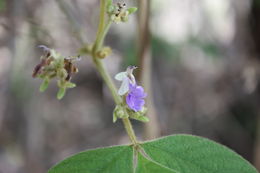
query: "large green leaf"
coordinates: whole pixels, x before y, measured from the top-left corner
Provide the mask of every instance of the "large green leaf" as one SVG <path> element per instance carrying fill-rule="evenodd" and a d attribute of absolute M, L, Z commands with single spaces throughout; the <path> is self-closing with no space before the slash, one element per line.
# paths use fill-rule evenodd
<path fill-rule="evenodd" d="M 128 146 L 116 146 L 114 147 L 104 148 L 82 152 L 68 158 L 63 161 L 62 161 L 49 170 L 49 173 L 113 173 L 117 172 L 132 173 L 133 171 L 133 151 L 132 147 Z"/>
<path fill-rule="evenodd" d="M 199 137 L 188 135 L 177 135 L 173 136 L 170 136 L 140 144 L 138 147 L 126 146 L 119 146 L 93 150 L 83 152 L 70 157 L 59 163 L 48 171 L 50 173 L 133 173 L 131 172 L 140 173 L 257 173 L 257 170 L 249 163 L 240 156 L 231 150 L 221 145 L 209 140 Z M 134 158 L 133 153 L 135 153 L 135 158 Z"/>
<path fill-rule="evenodd" d="M 170 136 L 142 144 L 142 147 L 150 158 L 156 162 L 168 168 L 175 170 L 180 173 L 257 173 L 257 170 L 249 163 L 237 154 L 231 150 L 221 145 L 207 139 L 199 137 L 188 135 L 177 135 L 173 136 Z"/>
<path fill-rule="evenodd" d="M 138 173 L 177 173 L 179 172 L 175 172 L 175 171 L 157 163 L 152 160 L 149 159 L 143 156 L 142 154 L 138 153 L 138 164 L 135 172 Z"/>

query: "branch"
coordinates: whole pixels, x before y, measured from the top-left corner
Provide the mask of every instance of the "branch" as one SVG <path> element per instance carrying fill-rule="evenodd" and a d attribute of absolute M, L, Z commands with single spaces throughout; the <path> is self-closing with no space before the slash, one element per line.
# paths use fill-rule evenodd
<path fill-rule="evenodd" d="M 149 22 L 150 4 L 150 0 L 141 0 L 143 1 L 138 1 L 139 12 L 138 19 L 138 31 L 139 35 L 138 48 L 138 54 L 139 60 L 138 64 L 139 68 L 138 78 L 141 82 L 148 95 L 147 100 L 147 105 L 148 109 L 147 116 L 149 117 L 150 121 L 150 122 L 145 124 L 144 127 L 144 135 L 146 139 L 150 139 L 158 137 L 160 134 L 160 130 L 157 115 L 156 110 L 154 106 L 151 78 L 152 68 L 152 58 L 150 46 L 150 33 Z"/>

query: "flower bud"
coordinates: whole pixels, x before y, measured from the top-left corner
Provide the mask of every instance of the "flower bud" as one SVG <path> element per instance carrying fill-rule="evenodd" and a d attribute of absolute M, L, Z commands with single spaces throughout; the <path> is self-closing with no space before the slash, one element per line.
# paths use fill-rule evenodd
<path fill-rule="evenodd" d="M 118 118 L 128 118 L 128 114 L 126 113 L 124 108 L 121 106 L 119 106 L 117 105 L 114 110 L 113 115 L 113 122 L 115 123 L 116 122 Z"/>
<path fill-rule="evenodd" d="M 105 47 L 103 48 L 99 51 L 97 53 L 97 57 L 103 59 L 108 56 L 112 53 L 112 51 L 110 47 Z"/>
<path fill-rule="evenodd" d="M 111 4 L 110 3 L 107 7 L 107 13 L 110 14 L 114 12 L 115 10 L 115 6 Z"/>
<path fill-rule="evenodd" d="M 58 70 L 57 74 L 59 78 L 63 79 L 66 78 L 67 74 L 68 75 L 66 70 L 64 68 L 59 70 Z"/>
<path fill-rule="evenodd" d="M 113 2 L 109 3 L 108 2 L 107 8 L 107 12 L 110 19 L 111 20 L 116 23 L 123 22 L 127 22 L 129 18 L 129 15 L 134 13 L 135 11 L 136 13 L 137 8 L 135 7 L 131 7 L 127 9 L 126 8 L 125 9 L 126 5 L 125 3 L 118 3 L 115 5 L 111 3 Z"/>
<path fill-rule="evenodd" d="M 129 18 L 128 15 L 129 17 L 129 12 L 128 11 L 124 11 L 126 12 L 122 13 L 121 18 L 122 23 L 123 22 L 127 22 Z"/>

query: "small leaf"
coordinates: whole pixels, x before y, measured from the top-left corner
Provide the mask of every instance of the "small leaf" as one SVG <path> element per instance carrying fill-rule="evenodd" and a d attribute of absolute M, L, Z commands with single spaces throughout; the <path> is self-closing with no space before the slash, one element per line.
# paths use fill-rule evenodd
<path fill-rule="evenodd" d="M 113 122 L 114 124 L 117 120 L 117 117 L 114 111 L 113 116 Z"/>
<path fill-rule="evenodd" d="M 117 111 L 119 106 L 116 106 L 113 112 L 113 122 L 114 124 L 117 120 Z"/>
<path fill-rule="evenodd" d="M 129 146 L 114 146 L 116 147 L 103 148 L 92 150 L 82 152 L 74 155 L 62 161 L 53 167 L 47 172 L 49 173 L 117 173 L 115 172 L 124 173 L 133 173 L 133 149 Z"/>
<path fill-rule="evenodd" d="M 141 118 L 140 116 L 138 120 L 144 122 L 149 122 L 149 118 L 145 116 L 141 116 Z"/>
<path fill-rule="evenodd" d="M 130 7 L 132 8 L 128 8 L 127 10 L 129 14 L 129 15 L 137 11 L 137 8 L 135 7 Z"/>
<path fill-rule="evenodd" d="M 43 92 L 48 88 L 49 84 L 49 78 L 47 77 L 45 77 L 41 85 L 39 90 L 41 91 L 39 92 Z"/>
<path fill-rule="evenodd" d="M 71 82 L 66 82 L 65 87 L 68 88 L 72 88 L 76 87 L 76 84 Z"/>
<path fill-rule="evenodd" d="M 149 118 L 145 116 L 131 116 L 132 119 L 138 120 L 145 123 L 148 122 L 149 122 Z"/>
<path fill-rule="evenodd" d="M 149 122 L 149 118 L 141 114 L 143 113 L 140 112 L 136 112 L 134 113 L 130 113 L 130 118 L 141 121 L 142 122 Z"/>
<path fill-rule="evenodd" d="M 60 88 L 57 94 L 57 99 L 59 99 L 59 100 L 63 98 L 66 92 L 66 90 L 63 86 L 62 88 Z"/>

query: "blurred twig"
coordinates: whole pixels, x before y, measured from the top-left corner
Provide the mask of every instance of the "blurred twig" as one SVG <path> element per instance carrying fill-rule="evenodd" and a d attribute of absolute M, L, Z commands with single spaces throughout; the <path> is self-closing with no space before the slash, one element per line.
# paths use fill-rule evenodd
<path fill-rule="evenodd" d="M 83 32 L 80 24 L 77 19 L 77 18 L 74 13 L 70 7 L 67 3 L 66 1 L 62 0 L 56 0 L 56 1 L 59 6 L 61 10 L 66 16 L 68 20 L 70 23 L 71 29 L 72 27 L 73 32 L 80 43 L 85 44 L 86 42 L 85 36 Z"/>
<path fill-rule="evenodd" d="M 139 34 L 138 45 L 138 55 L 139 59 L 138 66 L 140 67 L 138 72 L 138 79 L 142 81 L 141 82 L 145 89 L 148 95 L 147 100 L 147 105 L 148 109 L 147 116 L 149 117 L 150 121 L 150 122 L 145 124 L 144 129 L 144 136 L 146 139 L 150 139 L 158 137 L 160 134 L 160 130 L 157 115 L 156 110 L 154 106 L 153 97 L 151 77 L 152 71 L 152 58 L 150 46 L 150 31 L 149 26 L 150 4 L 150 0 L 138 0 L 139 13 L 138 16 L 138 30 Z"/>

